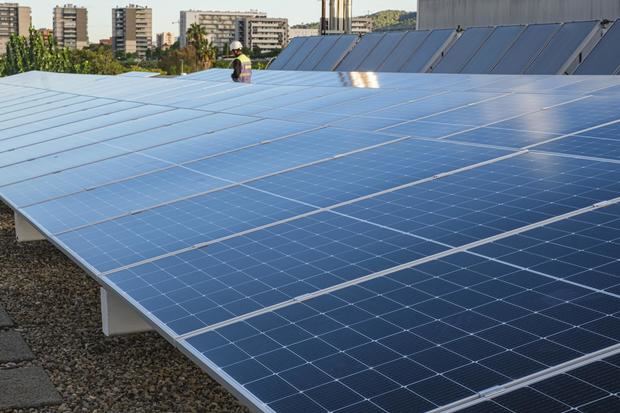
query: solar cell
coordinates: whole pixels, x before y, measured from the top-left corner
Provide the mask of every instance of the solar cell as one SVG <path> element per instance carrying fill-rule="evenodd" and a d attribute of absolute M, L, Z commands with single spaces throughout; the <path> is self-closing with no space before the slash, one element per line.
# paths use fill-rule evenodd
<path fill-rule="evenodd" d="M 473 56 L 469 62 L 464 66 L 460 73 L 465 73 L 488 74 L 524 30 L 526 26 L 500 26 L 495 28 L 487 40 Z"/>
<path fill-rule="evenodd" d="M 387 32 L 376 46 L 366 57 L 357 68 L 358 71 L 369 71 L 373 72 L 378 70 L 384 62 L 394 54 L 405 53 L 405 50 L 401 50 L 401 42 L 407 33 L 408 32 L 397 32 L 391 33 Z"/>
<path fill-rule="evenodd" d="M 527 74 L 564 74 L 571 62 L 577 59 L 583 48 L 585 43 L 594 36 L 596 30 L 600 24 L 599 21 L 591 21 L 587 22 L 576 22 L 563 24 L 546 46 L 528 68 L 525 72 Z"/>
<path fill-rule="evenodd" d="M 353 49 L 337 67 L 338 71 L 348 72 L 357 71 L 360 66 L 368 57 L 380 44 L 386 34 L 384 33 L 369 33 L 361 38 L 357 45 Z"/>
<path fill-rule="evenodd" d="M 475 27 L 467 29 L 449 49 L 437 65 L 433 68 L 433 72 L 440 73 L 460 73 L 463 68 L 486 41 L 494 30 L 492 27 Z"/>
<path fill-rule="evenodd" d="M 538 154 L 527 154 L 487 165 L 420 185 L 413 186 L 335 209 L 341 213 L 455 247 L 474 242 L 564 214 L 614 197 L 620 188 L 617 180 L 620 175 L 620 167 L 615 164 Z"/>
<path fill-rule="evenodd" d="M 282 70 L 285 66 L 297 52 L 303 48 L 305 44 L 309 37 L 298 37 L 292 39 L 287 46 L 269 66 L 269 69 L 274 70 Z"/>
<path fill-rule="evenodd" d="M 596 290 L 607 291 L 617 298 L 620 293 L 620 283 L 617 253 L 620 242 L 619 215 L 620 207 L 612 206 L 601 211 L 597 211 L 556 223 L 499 241 L 474 250 L 499 260 L 565 281 Z M 611 309 L 609 315 L 620 311 L 619 303 Z M 617 177 L 617 172 L 609 175 Z M 616 188 L 612 193 L 618 193 Z M 598 188 L 591 191 L 598 192 Z M 605 189 L 599 190 L 604 193 Z"/>
<path fill-rule="evenodd" d="M 583 349 L 565 348 L 564 336 L 573 333 L 596 337 L 599 349 L 618 342 L 593 330 L 592 324 L 607 318 L 604 312 L 575 305 L 576 313 L 589 316 L 589 323 L 577 323 L 578 327 L 549 316 L 538 314 L 542 310 L 554 310 L 568 304 L 554 295 L 559 287 L 552 281 L 531 273 L 465 254 L 458 254 L 444 259 L 387 275 L 206 332 L 191 334 L 186 343 L 190 350 L 217 365 L 242 388 L 252 393 L 276 412 L 293 412 L 300 401 L 322 412 L 348 408 L 353 411 L 365 402 L 372 408 L 392 411 L 398 402 L 407 411 L 428 411 L 496 386 L 504 384 L 584 354 Z M 568 302 L 584 300 L 592 295 L 586 290 L 577 290 Z M 546 331 L 528 331 L 541 325 L 547 325 Z M 491 293 L 503 284 L 503 294 Z M 340 393 L 344 397 L 330 397 Z"/>
<path fill-rule="evenodd" d="M 434 62 L 435 57 L 439 56 L 450 43 L 456 34 L 454 30 L 435 30 L 431 31 L 420 46 L 415 51 L 406 62 L 399 70 L 399 72 L 412 73 L 417 73 L 426 72 Z"/>
<path fill-rule="evenodd" d="M 620 41 L 620 20 L 617 20 L 606 33 L 576 70 L 574 74 L 579 75 L 608 75 L 615 74 L 620 66 L 620 51 L 617 45 Z"/>
<path fill-rule="evenodd" d="M 491 71 L 492 74 L 519 74 L 524 72 L 547 44 L 551 38 L 560 28 L 562 24 L 535 24 L 527 26 L 521 34 Z"/>

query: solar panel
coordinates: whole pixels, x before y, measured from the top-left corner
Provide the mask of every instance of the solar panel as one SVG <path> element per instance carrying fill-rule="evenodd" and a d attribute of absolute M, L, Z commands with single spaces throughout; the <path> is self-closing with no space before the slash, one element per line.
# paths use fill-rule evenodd
<path fill-rule="evenodd" d="M 297 68 L 297 70 L 312 70 L 321 62 L 324 57 L 337 43 L 340 38 L 339 36 L 321 36 L 318 44 L 301 64 Z"/>
<path fill-rule="evenodd" d="M 460 73 L 469 73 L 486 74 L 490 73 L 493 68 L 524 30 L 526 26 L 499 26 L 494 30 L 486 41 L 463 68 Z"/>
<path fill-rule="evenodd" d="M 231 84 L 228 70 L 215 70 L 177 79 L 154 79 L 31 73 L 0 79 L 0 91 L 7 90 L 12 116 L 0 116 L 0 197 L 98 281 L 150 321 L 163 335 L 256 411 L 295 412 L 421 411 L 459 409 L 474 411 L 552 409 L 602 411 L 616 402 L 614 357 L 619 345 L 620 309 L 620 178 L 618 142 L 620 78 L 616 77 L 481 76 L 429 74 L 257 71 L 253 85 Z M 423 37 L 404 35 L 399 44 Z M 453 31 L 447 30 L 443 47 L 452 40 Z"/>
<path fill-rule="evenodd" d="M 321 36 L 317 36 L 315 37 L 308 37 L 301 47 L 297 51 L 285 64 L 282 68 L 282 70 L 297 70 L 304 62 L 314 51 L 324 38 Z"/>
<path fill-rule="evenodd" d="M 269 69 L 274 70 L 282 70 L 296 53 L 301 50 L 302 50 L 309 37 L 299 37 L 291 39 L 291 40 L 286 48 L 284 48 L 278 56 L 276 60 L 269 65 Z"/>
<path fill-rule="evenodd" d="M 620 20 L 617 20 L 609 29 L 591 52 L 587 55 L 585 59 L 576 70 L 574 74 L 581 75 L 608 75 L 617 73 L 617 69 L 620 68 L 620 51 L 617 46 L 620 41 Z"/>
<path fill-rule="evenodd" d="M 330 71 L 335 70 L 338 65 L 353 48 L 357 42 L 359 38 L 357 35 L 341 35 L 338 39 L 334 46 L 330 48 L 326 55 L 323 56 L 313 70 L 320 71 Z"/>
<path fill-rule="evenodd" d="M 521 34 L 504 55 L 491 72 L 493 74 L 517 74 L 524 73 L 525 71 L 548 43 L 553 35 L 560 29 L 561 24 L 533 24 L 527 26 Z"/>
<path fill-rule="evenodd" d="M 360 66 L 378 46 L 386 34 L 384 33 L 369 33 L 361 38 L 357 45 L 353 49 L 337 67 L 338 71 L 348 72 L 357 71 Z"/>
<path fill-rule="evenodd" d="M 399 72 L 413 73 L 426 72 L 434 62 L 435 59 L 441 55 L 456 35 L 455 30 L 434 30 L 430 32 L 423 42 L 410 57 L 404 65 L 400 68 Z"/>
<path fill-rule="evenodd" d="M 488 401 L 471 406 L 460 411 L 466 413 L 470 413 L 498 411 L 526 411 L 536 409 L 545 409 L 545 411 L 576 411 L 585 413 L 606 412 L 616 411 L 620 406 L 620 397 L 618 393 L 620 378 L 620 362 L 617 355 L 600 360 L 596 360 L 581 367 L 570 370 L 495 397 Z"/>
<path fill-rule="evenodd" d="M 591 21 L 587 22 L 582 22 L 564 23 L 550 41 L 546 48 L 542 50 L 540 54 L 532 63 L 528 68 L 525 73 L 530 74 L 563 74 L 571 62 L 576 60 L 583 49 L 586 42 L 594 36 L 596 30 L 600 24 L 599 21 Z"/>
<path fill-rule="evenodd" d="M 479 51 L 481 47 L 490 36 L 494 29 L 491 27 L 474 27 L 466 30 L 450 48 L 438 64 L 433 68 L 433 72 L 440 73 L 460 73 L 463 68 L 477 51 Z"/>
<path fill-rule="evenodd" d="M 408 32 L 397 32 L 391 33 L 387 32 L 382 38 L 375 48 L 370 52 L 357 68 L 360 71 L 370 71 L 372 72 L 377 71 L 386 60 L 395 54 L 405 53 L 407 50 L 401 50 L 401 42 L 407 33 Z"/>
<path fill-rule="evenodd" d="M 398 47 L 398 53 L 392 54 L 389 58 L 384 61 L 377 71 L 382 72 L 399 72 L 400 70 L 415 52 L 423 43 L 429 34 L 429 31 L 410 31 L 405 33 L 404 37 Z"/>

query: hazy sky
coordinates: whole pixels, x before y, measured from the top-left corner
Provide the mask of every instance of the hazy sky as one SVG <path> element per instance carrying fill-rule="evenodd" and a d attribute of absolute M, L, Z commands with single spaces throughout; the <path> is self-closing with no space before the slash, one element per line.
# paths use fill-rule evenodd
<path fill-rule="evenodd" d="M 305 22 L 318 21 L 320 14 L 320 0 L 229 0 L 225 1 L 207 0 L 152 0 L 147 2 L 135 0 L 125 2 L 121 1 L 89 0 L 76 0 L 72 3 L 89 9 L 89 41 L 96 42 L 102 38 L 107 38 L 111 36 L 111 8 L 132 3 L 151 7 L 153 11 L 154 32 L 170 31 L 174 34 L 178 35 L 179 10 L 240 10 L 257 9 L 268 13 L 269 17 L 284 17 L 289 19 L 290 24 Z M 362 15 L 384 9 L 399 9 L 411 11 L 416 10 L 417 0 L 353 0 L 354 15 Z M 36 28 L 52 27 L 52 11 L 55 6 L 65 4 L 58 1 L 38 0 L 14 0 L 24 6 L 30 6 L 32 10 L 33 23 Z"/>

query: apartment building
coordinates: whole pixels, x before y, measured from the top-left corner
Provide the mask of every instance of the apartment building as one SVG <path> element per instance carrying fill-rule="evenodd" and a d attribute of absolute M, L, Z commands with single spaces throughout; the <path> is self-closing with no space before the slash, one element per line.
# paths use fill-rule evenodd
<path fill-rule="evenodd" d="M 289 28 L 289 41 L 297 37 L 301 37 L 316 36 L 320 34 L 318 28 L 311 29 L 303 28 Z"/>
<path fill-rule="evenodd" d="M 180 43 L 181 47 L 187 46 L 187 31 L 193 23 L 199 24 L 206 29 L 208 40 L 214 44 L 220 51 L 226 50 L 232 41 L 237 40 L 239 20 L 247 19 L 266 19 L 268 14 L 256 11 L 243 12 L 233 11 L 181 11 L 179 23 Z"/>
<path fill-rule="evenodd" d="M 17 3 L 0 3 L 0 54 L 6 54 L 6 46 L 12 34 L 16 34 L 28 37 L 31 24 L 31 11 L 30 7 L 25 7 L 21 6 Z"/>
<path fill-rule="evenodd" d="M 373 22 L 372 18 L 368 17 L 354 17 L 352 20 L 352 29 L 351 33 L 354 34 L 363 35 L 373 31 Z"/>
<path fill-rule="evenodd" d="M 53 30 L 54 36 L 60 46 L 72 49 L 82 49 L 89 46 L 88 33 L 88 16 L 87 9 L 83 7 L 78 7 L 71 4 L 67 4 L 62 7 L 58 6 L 54 8 L 53 25 Z"/>
<path fill-rule="evenodd" d="M 244 46 L 252 50 L 259 50 L 264 53 L 268 53 L 278 49 L 282 49 L 288 44 L 289 30 L 288 19 L 282 18 L 246 18 L 237 20 L 236 38 L 242 42 Z"/>
<path fill-rule="evenodd" d="M 134 53 L 141 57 L 146 56 L 146 51 L 152 47 L 152 9 L 147 7 L 130 4 L 129 6 L 122 8 L 116 8 L 112 9 L 112 47 L 114 52 Z"/>
<path fill-rule="evenodd" d="M 158 48 L 163 49 L 165 50 L 169 48 L 175 43 L 175 39 L 172 33 L 170 32 L 161 32 L 163 33 L 158 33 L 156 36 L 156 44 Z"/>

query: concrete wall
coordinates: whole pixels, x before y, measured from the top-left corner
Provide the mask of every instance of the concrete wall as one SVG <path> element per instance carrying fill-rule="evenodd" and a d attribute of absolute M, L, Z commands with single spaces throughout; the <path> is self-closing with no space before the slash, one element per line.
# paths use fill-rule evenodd
<path fill-rule="evenodd" d="M 539 23 L 577 21 L 603 19 L 615 20 L 620 17 L 620 0 L 418 0 L 418 29 L 455 28 L 460 25 L 462 27 Z"/>

